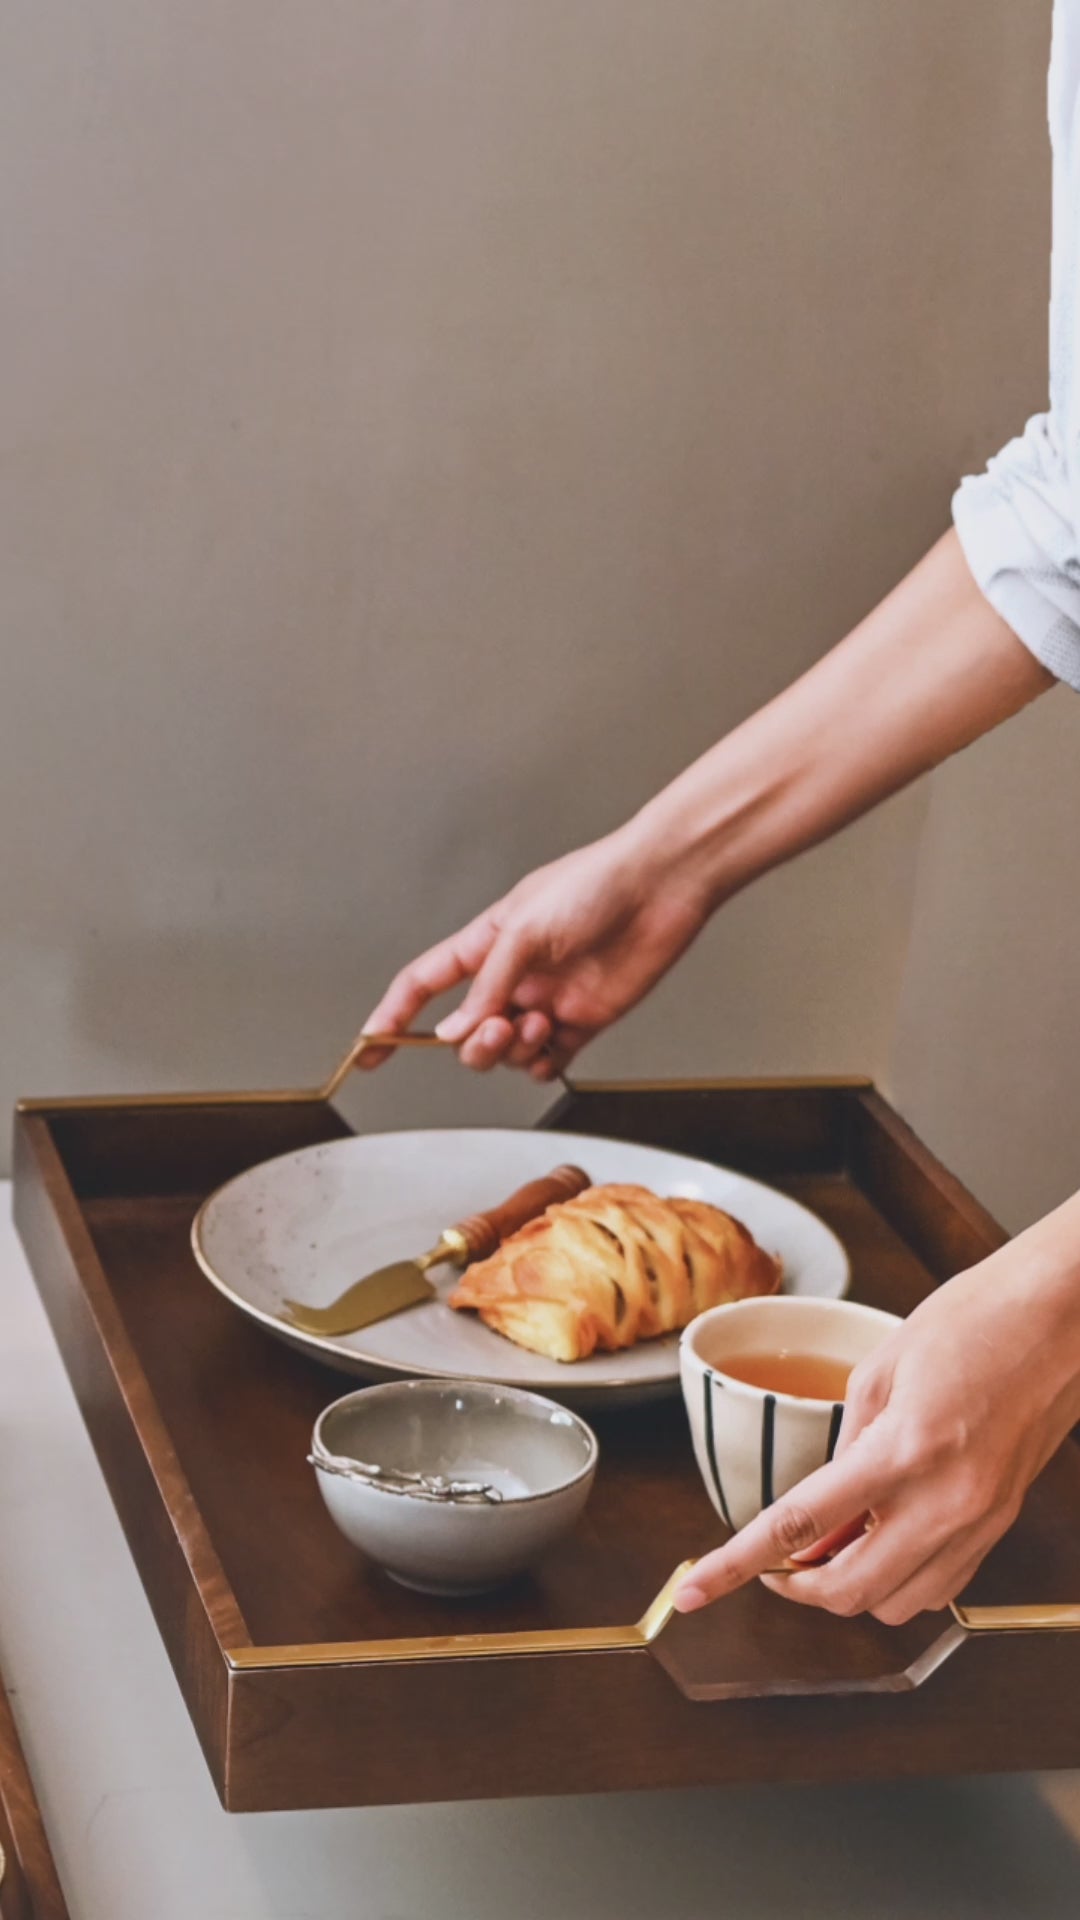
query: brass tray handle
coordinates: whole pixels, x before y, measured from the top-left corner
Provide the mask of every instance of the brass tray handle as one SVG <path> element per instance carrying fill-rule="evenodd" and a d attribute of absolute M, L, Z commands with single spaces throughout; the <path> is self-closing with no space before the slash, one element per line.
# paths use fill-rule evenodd
<path fill-rule="evenodd" d="M 356 1066 L 363 1052 L 369 1047 L 412 1048 L 452 1050 L 452 1045 L 433 1032 L 422 1031 L 388 1034 L 379 1034 L 362 1031 L 324 1083 L 315 1087 L 280 1089 L 188 1091 L 156 1094 L 144 1093 L 114 1095 L 63 1096 L 17 1100 L 17 1111 L 21 1114 L 51 1113 L 60 1110 L 101 1111 L 278 1105 L 313 1105 L 330 1103 Z M 564 1070 L 557 1068 L 553 1077 L 567 1093 L 574 1090 Z"/>
<path fill-rule="evenodd" d="M 306 1092 L 304 1097 L 324 1102 L 331 1100 L 356 1066 L 362 1053 L 372 1046 L 403 1048 L 445 1048 L 450 1044 L 441 1040 L 435 1033 L 421 1032 L 409 1032 L 386 1035 L 376 1035 L 362 1031 L 322 1087 Z"/>
<path fill-rule="evenodd" d="M 965 1632 L 973 1634 L 1057 1632 L 1080 1631 L 1080 1603 L 1034 1603 L 988 1606 L 965 1606 L 953 1600 L 948 1609 L 956 1622 Z M 694 1562 L 686 1561 L 677 1568 L 639 1624 L 643 1631 L 649 1622 L 650 1630 L 642 1636 L 650 1643 L 672 1619 L 674 1611 L 674 1595 L 683 1578 L 690 1572 Z M 778 1572 L 799 1571 L 797 1563 L 790 1560 L 772 1571 Z"/>
<path fill-rule="evenodd" d="M 442 1040 L 435 1032 L 417 1031 L 383 1034 L 362 1031 L 322 1087 L 301 1093 L 301 1098 L 329 1103 L 356 1066 L 362 1054 L 370 1047 L 409 1048 L 450 1048 L 453 1043 Z M 569 1086 L 564 1073 L 558 1070 L 555 1077 L 565 1088 Z M 541 1054 L 547 1051 L 546 1047 L 541 1050 Z"/>
<path fill-rule="evenodd" d="M 361 1032 L 325 1082 L 315 1087 L 244 1090 L 213 1090 L 113 1095 L 70 1096 L 18 1100 L 18 1112 L 28 1114 L 65 1109 L 98 1110 L 219 1107 L 270 1105 L 310 1105 L 328 1103 L 347 1079 L 368 1046 L 445 1049 L 450 1046 L 431 1031 L 380 1035 Z"/>
<path fill-rule="evenodd" d="M 957 1623 L 968 1633 L 1019 1633 L 1080 1631 L 1080 1604 L 1064 1603 L 1038 1603 L 992 1606 L 964 1606 L 954 1601 L 949 1609 Z"/>
<path fill-rule="evenodd" d="M 245 1647 L 230 1650 L 226 1656 L 229 1666 L 239 1671 L 280 1667 L 391 1664 L 467 1658 L 501 1658 L 530 1655 L 647 1650 L 661 1635 L 674 1616 L 674 1594 L 695 1563 L 692 1559 L 679 1564 L 636 1624 L 625 1626 L 537 1629 L 320 1644 Z M 948 1610 L 965 1634 L 1009 1633 L 1080 1630 L 1080 1605 L 1054 1604 L 964 1608 L 954 1601 Z M 775 1571 L 794 1571 L 791 1561 Z"/>

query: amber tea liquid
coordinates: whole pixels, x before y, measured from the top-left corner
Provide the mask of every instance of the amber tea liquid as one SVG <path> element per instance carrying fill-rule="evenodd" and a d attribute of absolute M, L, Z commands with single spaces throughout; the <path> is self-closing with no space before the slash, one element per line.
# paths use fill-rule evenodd
<path fill-rule="evenodd" d="M 714 1363 L 723 1374 L 766 1391 L 831 1402 L 843 1401 L 853 1365 L 825 1355 L 801 1353 L 783 1349 L 779 1351 L 742 1353 L 723 1358 Z"/>

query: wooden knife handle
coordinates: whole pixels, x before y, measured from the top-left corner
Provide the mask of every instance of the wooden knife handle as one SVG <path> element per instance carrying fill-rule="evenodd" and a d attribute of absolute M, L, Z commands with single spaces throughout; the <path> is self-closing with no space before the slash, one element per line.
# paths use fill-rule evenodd
<path fill-rule="evenodd" d="M 467 1261 L 483 1259 L 493 1254 L 502 1241 L 531 1220 L 540 1216 L 551 1205 L 568 1200 L 591 1185 L 590 1177 L 580 1167 L 561 1165 L 549 1176 L 526 1183 L 500 1205 L 462 1220 L 454 1230 L 467 1244 Z"/>

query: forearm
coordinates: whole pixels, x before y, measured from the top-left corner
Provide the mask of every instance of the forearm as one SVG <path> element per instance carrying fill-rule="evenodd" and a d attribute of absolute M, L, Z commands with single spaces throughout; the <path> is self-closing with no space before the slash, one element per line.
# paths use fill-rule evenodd
<path fill-rule="evenodd" d="M 1080 1193 L 1076 1194 L 1024 1230 L 976 1269 L 980 1281 L 992 1285 L 1013 1284 L 1027 1304 L 1033 1338 L 1045 1347 L 1048 1383 L 1056 1372 L 1073 1379 L 1080 1391 Z"/>
<path fill-rule="evenodd" d="M 643 809 L 629 829 L 639 844 L 668 865 L 674 856 L 710 911 L 754 878 L 831 834 L 1027 705 L 1054 680 L 991 607 L 971 577 L 954 532 L 949 534 L 843 642 L 788 689 L 713 748 Z"/>

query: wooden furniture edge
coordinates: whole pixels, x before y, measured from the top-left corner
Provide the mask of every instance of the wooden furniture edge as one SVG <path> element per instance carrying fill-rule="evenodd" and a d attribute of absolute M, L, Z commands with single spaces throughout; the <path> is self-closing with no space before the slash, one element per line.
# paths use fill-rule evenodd
<path fill-rule="evenodd" d="M 848 1165 L 851 1176 L 940 1281 L 988 1256 L 1007 1242 L 1009 1235 L 955 1174 L 950 1171 L 875 1086 L 852 1090 L 849 1114 Z"/>
<path fill-rule="evenodd" d="M 0 1841 L 6 1866 L 0 1878 L 0 1920 L 70 1920 L 69 1910 L 59 1880 L 52 1852 L 5 1688 L 0 1682 Z"/>
<path fill-rule="evenodd" d="M 219 1791 L 227 1741 L 228 1673 L 222 1649 L 250 1644 L 251 1636 L 208 1535 L 121 1318 L 44 1115 L 18 1114 L 14 1140 L 14 1218 L 96 1456 Z M 169 1483 L 178 1521 L 174 1524 L 164 1486 Z M 124 1428 L 124 1442 L 117 1444 L 117 1422 Z M 188 1669 L 199 1679 L 189 1684 Z"/>
<path fill-rule="evenodd" d="M 314 1104 L 319 1097 L 314 1090 L 196 1090 L 190 1091 L 38 1096 L 21 1097 L 16 1103 L 16 1115 L 47 1116 L 51 1114 L 149 1108 Z M 664 1091 L 844 1089 L 871 1088 L 875 1083 L 866 1075 L 848 1074 L 844 1075 L 696 1077 L 566 1080 L 565 1085 L 570 1094 Z"/>
<path fill-rule="evenodd" d="M 502 1745 L 497 1768 L 491 1766 L 485 1700 L 475 1663 L 455 1661 L 325 1669 L 236 1672 L 233 1676 L 232 1746 L 239 1763 L 231 1768 L 223 1805 L 233 1813 L 501 1799 L 539 1795 L 713 1787 L 754 1783 L 794 1785 L 1071 1768 L 1080 1758 L 1073 1683 L 1080 1674 L 1080 1635 L 1063 1665 L 1061 1636 L 972 1635 L 924 1683 L 907 1689 L 699 1700 L 684 1695 L 658 1661 L 641 1650 L 604 1657 L 536 1655 L 499 1663 L 498 1722 L 529 1728 L 529 1738 Z M 573 1668 L 587 1657 L 590 1716 L 568 1742 L 561 1704 L 582 1679 Z M 972 1727 L 969 1713 L 973 1691 L 994 1699 L 1002 1730 Z M 295 1753 L 283 1756 L 277 1741 L 283 1723 L 289 1722 Z M 1047 1708 L 1035 1722 L 1028 1709 L 1035 1697 Z M 296 1750 L 309 1756 L 297 1787 Z"/>
<path fill-rule="evenodd" d="M 16 1101 L 16 1115 L 48 1117 L 53 1114 L 91 1112 L 256 1106 L 285 1106 L 331 1104 L 323 1101 L 318 1093 L 303 1090 L 257 1091 L 209 1091 L 25 1097 Z"/>

